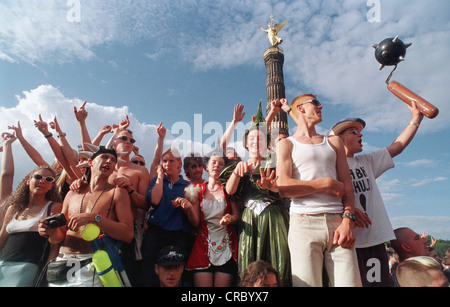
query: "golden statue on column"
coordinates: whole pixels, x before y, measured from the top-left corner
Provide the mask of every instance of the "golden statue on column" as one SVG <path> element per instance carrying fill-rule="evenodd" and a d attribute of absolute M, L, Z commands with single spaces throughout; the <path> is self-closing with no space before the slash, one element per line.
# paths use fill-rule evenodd
<path fill-rule="evenodd" d="M 268 25 L 269 28 L 267 30 L 262 27 L 262 25 L 260 25 L 260 27 L 263 31 L 267 33 L 268 35 L 269 40 L 272 45 L 273 46 L 277 46 L 282 43 L 283 40 L 279 37 L 277 36 L 279 31 L 288 23 L 288 21 L 284 21 L 284 22 L 278 24 L 274 24 L 273 17 L 272 13 L 270 17 L 271 20 Z"/>

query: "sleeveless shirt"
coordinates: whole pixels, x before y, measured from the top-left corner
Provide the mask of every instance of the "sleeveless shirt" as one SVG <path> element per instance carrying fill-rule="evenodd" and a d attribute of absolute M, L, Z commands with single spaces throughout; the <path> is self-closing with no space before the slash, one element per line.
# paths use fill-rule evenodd
<path fill-rule="evenodd" d="M 40 236 L 37 231 L 39 222 L 39 220 L 46 217 L 48 213 L 48 208 L 52 201 L 49 201 L 36 216 L 25 220 L 16 220 L 17 212 L 13 217 L 10 222 L 6 227 L 9 236 L 7 241 L 0 254 L 0 259 L 5 261 L 22 262 L 29 262 L 38 264 L 44 251 L 46 238 Z"/>
<path fill-rule="evenodd" d="M 323 142 L 319 144 L 303 144 L 291 137 L 287 138 L 293 143 L 293 148 L 291 156 L 293 163 L 292 178 L 299 180 L 312 180 L 326 177 L 337 178 L 336 163 L 336 153 L 329 143 L 327 136 L 324 136 Z M 343 205 L 341 199 L 324 191 L 301 197 L 295 197 L 291 198 L 290 212 L 300 214 L 343 213 Z"/>

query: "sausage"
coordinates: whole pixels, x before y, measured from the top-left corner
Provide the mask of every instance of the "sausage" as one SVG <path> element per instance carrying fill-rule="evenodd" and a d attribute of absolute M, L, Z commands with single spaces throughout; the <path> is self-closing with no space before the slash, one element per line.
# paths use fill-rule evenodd
<path fill-rule="evenodd" d="M 410 105 L 412 101 L 415 101 L 417 107 L 421 112 L 425 116 L 431 119 L 436 117 L 439 113 L 439 109 L 429 102 L 413 92 L 398 82 L 396 81 L 391 81 L 387 86 L 390 91 L 401 100 Z"/>

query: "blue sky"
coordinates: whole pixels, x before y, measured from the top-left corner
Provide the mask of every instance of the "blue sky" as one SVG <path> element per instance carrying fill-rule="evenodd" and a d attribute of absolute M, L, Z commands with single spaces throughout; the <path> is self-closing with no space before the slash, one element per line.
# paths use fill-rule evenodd
<path fill-rule="evenodd" d="M 448 196 L 450 161 L 448 150 L 450 63 L 448 57 L 450 46 L 450 3 L 446 0 L 416 0 L 270 1 L 266 0 L 220 1 L 68 0 L 50 1 L 1 0 L 0 5 L 0 131 L 20 120 L 25 137 L 51 162 L 52 157 L 48 144 L 32 125 L 40 113 L 47 122 L 56 116 L 74 148 L 79 142 L 79 134 L 72 110 L 87 101 L 89 132 L 94 137 L 103 124 L 112 124 L 129 115 L 137 143 L 147 160 L 151 160 L 156 139 L 156 127 L 161 121 L 168 130 L 167 142 L 183 139 L 185 148 L 192 146 L 198 151 L 205 151 L 227 126 L 235 104 L 244 103 L 247 123 L 256 111 L 259 100 L 266 101 L 264 54 L 269 45 L 266 34 L 258 28 L 261 23 L 266 29 L 271 13 L 277 22 L 290 21 L 280 34 L 284 41 L 281 46 L 285 54 L 284 73 L 287 99 L 291 99 L 301 93 L 316 93 L 324 106 L 321 131 L 325 132 L 337 121 L 345 117 L 361 117 L 368 123 L 364 132 L 364 151 L 369 152 L 389 145 L 409 122 L 410 114 L 405 104 L 388 91 L 384 82 L 392 68 L 388 67 L 379 72 L 372 44 L 397 35 L 405 42 L 412 44 L 392 78 L 408 87 L 437 106 L 441 111 L 436 119 L 424 119 L 416 137 L 408 148 L 395 159 L 396 166 L 378 180 L 393 227 L 406 226 L 442 239 L 450 239 L 450 201 Z M 16 161 L 16 181 L 34 167 L 17 141 L 13 148 Z M 241 150 L 241 134 L 237 131 L 232 144 Z M 290 129 L 295 129 L 293 122 L 289 121 Z"/>

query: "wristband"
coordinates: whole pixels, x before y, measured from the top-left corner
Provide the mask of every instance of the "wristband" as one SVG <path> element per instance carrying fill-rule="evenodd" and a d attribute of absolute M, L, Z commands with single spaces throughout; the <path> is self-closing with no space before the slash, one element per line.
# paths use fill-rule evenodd
<path fill-rule="evenodd" d="M 418 127 L 421 126 L 419 124 L 411 121 L 410 123 L 409 121 L 409 125 L 414 125 Z"/>
<path fill-rule="evenodd" d="M 58 138 L 63 137 L 67 136 L 66 135 L 66 133 L 60 133 L 62 134 L 58 135 Z"/>
<path fill-rule="evenodd" d="M 50 134 L 43 136 L 48 139 L 49 138 L 53 136 L 52 133 L 48 133 Z"/>

